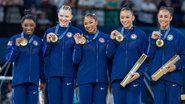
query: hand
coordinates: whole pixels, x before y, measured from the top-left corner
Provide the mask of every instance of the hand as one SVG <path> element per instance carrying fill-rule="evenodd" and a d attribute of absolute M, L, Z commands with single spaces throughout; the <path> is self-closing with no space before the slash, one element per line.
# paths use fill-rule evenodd
<path fill-rule="evenodd" d="M 116 30 L 113 30 L 111 33 L 110 37 L 111 39 L 115 39 L 117 35 L 118 34 L 120 33 Z"/>
<path fill-rule="evenodd" d="M 112 93 L 112 87 L 110 83 L 108 85 L 108 93 Z"/>
<path fill-rule="evenodd" d="M 136 73 L 132 73 L 131 75 L 131 79 L 129 83 L 130 83 L 139 78 L 140 76 L 140 75 L 137 71 Z"/>
<path fill-rule="evenodd" d="M 156 39 L 160 36 L 160 32 L 158 31 L 153 31 L 152 34 L 152 39 Z"/>
<path fill-rule="evenodd" d="M 74 36 L 75 42 L 76 44 L 80 44 L 80 40 L 82 37 L 83 36 L 78 33 L 77 32 Z"/>
<path fill-rule="evenodd" d="M 78 97 L 79 93 L 79 88 L 76 88 L 75 91 L 76 91 L 76 95 L 75 95 L 77 100 L 79 100 L 79 95 Z"/>
<path fill-rule="evenodd" d="M 16 38 L 16 46 L 20 46 L 21 40 L 23 39 L 19 38 Z"/>
<path fill-rule="evenodd" d="M 44 92 L 45 92 L 46 83 L 45 85 L 45 83 L 41 83 L 40 86 L 40 90 Z"/>
<path fill-rule="evenodd" d="M 172 71 L 176 70 L 176 66 L 174 65 L 172 65 L 168 67 L 168 72 L 174 72 Z"/>
<path fill-rule="evenodd" d="M 48 33 L 47 36 L 47 42 L 50 43 L 52 41 L 50 39 L 52 35 L 56 35 L 53 33 Z"/>

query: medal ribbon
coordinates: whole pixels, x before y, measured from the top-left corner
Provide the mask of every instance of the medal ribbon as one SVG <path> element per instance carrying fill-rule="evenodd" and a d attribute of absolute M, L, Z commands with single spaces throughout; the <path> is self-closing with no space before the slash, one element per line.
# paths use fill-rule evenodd
<path fill-rule="evenodd" d="M 61 34 L 57 35 L 59 28 L 59 24 L 56 26 L 55 33 L 59 38 L 59 40 L 63 38 L 69 29 L 70 26 L 68 26 L 66 30 Z"/>

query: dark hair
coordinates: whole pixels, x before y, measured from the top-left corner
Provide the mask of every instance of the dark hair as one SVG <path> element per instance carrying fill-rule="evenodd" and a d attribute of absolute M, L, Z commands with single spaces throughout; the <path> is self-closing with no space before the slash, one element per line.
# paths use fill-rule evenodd
<path fill-rule="evenodd" d="M 130 7 L 126 6 L 128 7 L 123 7 L 120 12 L 125 11 L 129 11 L 133 14 L 131 15 L 134 15 L 133 11 Z"/>
<path fill-rule="evenodd" d="M 173 16 L 174 11 L 175 10 L 171 7 L 162 6 L 162 8 L 161 6 L 158 12 L 158 14 L 161 10 L 165 10 L 169 11 L 170 15 Z"/>
<path fill-rule="evenodd" d="M 24 20 L 29 19 L 33 20 L 35 23 L 36 25 L 36 17 L 34 16 L 33 15 L 30 9 L 24 11 L 24 15 L 21 20 L 21 24 L 22 22 L 23 24 Z"/>
<path fill-rule="evenodd" d="M 90 17 L 94 19 L 96 22 L 98 19 L 95 13 L 89 13 L 84 16 L 86 17 Z"/>

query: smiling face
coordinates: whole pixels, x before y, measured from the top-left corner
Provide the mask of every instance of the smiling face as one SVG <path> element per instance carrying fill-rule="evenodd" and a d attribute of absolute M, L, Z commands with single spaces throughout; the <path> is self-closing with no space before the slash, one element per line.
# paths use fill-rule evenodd
<path fill-rule="evenodd" d="M 34 31 L 36 26 L 35 22 L 31 19 L 26 19 L 22 22 L 21 26 L 22 24 L 23 32 L 28 35 L 32 35 Z"/>
<path fill-rule="evenodd" d="M 128 10 L 124 10 L 120 12 L 120 21 L 124 28 L 129 29 L 133 26 L 133 22 L 135 19 L 135 18 L 132 13 L 132 12 Z"/>
<path fill-rule="evenodd" d="M 70 22 L 72 18 L 72 15 L 70 10 L 68 10 L 60 9 L 58 13 L 58 18 L 59 24 L 63 27 L 67 27 Z"/>
<path fill-rule="evenodd" d="M 164 9 L 165 10 L 160 10 L 158 13 L 158 21 L 160 25 L 160 29 L 164 30 L 168 28 L 170 25 L 170 23 L 172 19 L 172 17 L 169 11 Z"/>
<path fill-rule="evenodd" d="M 86 31 L 93 34 L 96 33 L 97 27 L 97 22 L 93 17 L 87 16 L 84 18 L 84 27 Z"/>

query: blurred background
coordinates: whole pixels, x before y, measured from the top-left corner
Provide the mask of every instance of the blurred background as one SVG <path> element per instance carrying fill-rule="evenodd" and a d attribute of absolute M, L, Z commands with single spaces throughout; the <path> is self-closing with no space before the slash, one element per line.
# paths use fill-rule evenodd
<path fill-rule="evenodd" d="M 46 29 L 57 24 L 57 11 L 63 4 L 67 4 L 71 6 L 73 10 L 73 14 L 72 25 L 76 26 L 82 30 L 84 30 L 83 25 L 83 17 L 86 13 L 91 12 L 95 13 L 97 15 L 98 19 L 99 30 L 100 30 L 108 34 L 114 29 L 121 26 L 119 19 L 119 13 L 121 8 L 128 5 L 133 9 L 136 17 L 134 24 L 144 30 L 148 34 L 157 29 L 158 24 L 156 19 L 156 15 L 158 10 L 161 6 L 170 6 L 174 8 L 174 14 L 172 24 L 175 27 L 185 34 L 185 0 L 0 0 L 0 64 L 1 66 L 6 62 L 5 57 L 7 41 L 13 35 L 21 32 L 22 30 L 20 23 L 21 18 L 24 14 L 24 9 L 31 9 L 33 13 L 37 18 L 37 27 L 35 33 L 39 35 L 39 37 L 43 38 L 44 33 Z M 10 80 L 0 80 L 0 104 L 11 104 L 11 93 L 12 89 Z M 146 73 L 145 84 L 143 87 L 143 95 L 142 100 L 143 104 L 152 104 L 152 97 L 150 87 L 146 83 L 148 83 L 149 85 L 150 79 L 147 78 L 147 73 Z M 6 73 L 6 76 L 12 76 L 12 68 L 11 66 L 6 70 L 0 72 L 0 76 L 4 76 Z M 185 87 L 183 87 L 182 93 L 185 93 Z M 185 79 L 184 81 L 184 86 L 185 86 Z M 184 74 L 185 77 L 185 71 Z M 1 85 L 2 82 L 2 87 Z"/>

